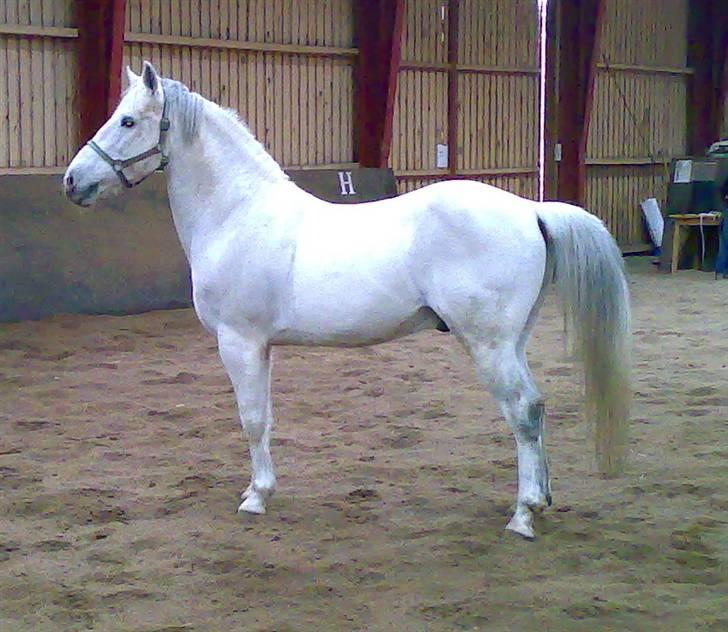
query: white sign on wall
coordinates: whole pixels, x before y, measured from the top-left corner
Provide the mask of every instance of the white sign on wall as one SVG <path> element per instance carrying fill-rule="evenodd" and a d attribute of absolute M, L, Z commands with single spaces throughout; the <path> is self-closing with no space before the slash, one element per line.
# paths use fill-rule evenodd
<path fill-rule="evenodd" d="M 437 168 L 448 168 L 448 146 L 445 144 L 436 144 L 436 164 Z"/>

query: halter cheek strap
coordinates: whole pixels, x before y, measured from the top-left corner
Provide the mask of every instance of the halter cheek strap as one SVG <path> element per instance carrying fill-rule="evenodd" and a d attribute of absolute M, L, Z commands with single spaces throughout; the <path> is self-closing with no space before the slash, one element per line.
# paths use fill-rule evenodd
<path fill-rule="evenodd" d="M 145 180 L 153 171 L 147 174 L 140 179 L 134 182 L 129 181 L 124 173 L 124 169 L 157 154 L 161 154 L 161 159 L 159 169 L 164 170 L 168 163 L 168 155 L 164 153 L 163 145 L 168 131 L 170 127 L 170 122 L 167 115 L 167 102 L 165 98 L 160 126 L 159 138 L 157 144 L 148 150 L 132 157 L 125 159 L 117 159 L 113 158 L 106 152 L 93 140 L 88 141 L 87 145 L 97 153 L 105 162 L 111 166 L 124 187 L 129 188 L 136 186 Z"/>

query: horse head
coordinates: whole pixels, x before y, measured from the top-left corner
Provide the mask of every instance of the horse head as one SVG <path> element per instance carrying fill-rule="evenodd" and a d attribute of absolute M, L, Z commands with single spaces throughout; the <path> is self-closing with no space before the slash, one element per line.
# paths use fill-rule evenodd
<path fill-rule="evenodd" d="M 101 196 L 123 188 L 130 188 L 138 184 L 156 170 L 166 165 L 165 136 L 169 127 L 162 82 L 153 66 L 145 61 L 141 77 L 127 68 L 129 86 L 115 111 L 95 135 L 76 155 L 66 170 L 63 181 L 65 194 L 75 203 L 82 206 L 90 206 Z"/>

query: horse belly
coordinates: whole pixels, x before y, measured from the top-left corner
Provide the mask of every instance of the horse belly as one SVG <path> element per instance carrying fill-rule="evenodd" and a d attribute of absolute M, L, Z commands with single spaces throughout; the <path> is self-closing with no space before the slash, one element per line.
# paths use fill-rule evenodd
<path fill-rule="evenodd" d="M 273 342 L 277 344 L 300 344 L 346 346 L 362 346 L 387 341 L 422 329 L 436 326 L 439 320 L 435 314 L 421 303 L 418 296 L 404 283 L 397 284 L 391 279 L 377 283 L 350 276 L 346 278 L 327 278 L 311 284 L 304 282 L 297 284 L 290 306 L 289 316 L 284 329 L 277 334 Z"/>

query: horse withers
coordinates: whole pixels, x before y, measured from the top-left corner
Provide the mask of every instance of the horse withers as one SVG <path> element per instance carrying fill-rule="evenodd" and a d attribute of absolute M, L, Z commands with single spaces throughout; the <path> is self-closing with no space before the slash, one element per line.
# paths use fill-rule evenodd
<path fill-rule="evenodd" d="M 63 177 L 66 195 L 82 207 L 113 191 L 134 186 L 158 168 L 166 168 L 169 199 L 174 222 L 191 269 L 194 309 L 205 328 L 216 337 L 221 358 L 233 385 L 243 426 L 249 438 L 253 473 L 238 510 L 261 514 L 277 484 L 269 448 L 273 420 L 271 402 L 271 348 L 276 345 L 354 346 L 375 344 L 429 328 L 449 329 L 471 355 L 484 387 L 494 395 L 515 436 L 518 462 L 518 489 L 515 513 L 506 528 L 525 537 L 534 537 L 532 513 L 552 503 L 544 439 L 544 402 L 527 364 L 526 345 L 548 286 L 553 282 L 562 300 L 583 362 L 589 415 L 595 420 L 597 461 L 602 472 L 615 473 L 621 467 L 630 396 L 630 309 L 621 253 L 601 221 L 580 208 L 560 203 L 538 203 L 478 182 L 457 180 L 437 183 L 392 199 L 356 205 L 335 205 L 318 199 L 296 187 L 237 117 L 173 80 L 161 78 L 147 61 L 140 77 L 128 70 L 129 87 L 112 116 L 74 158 Z"/>

